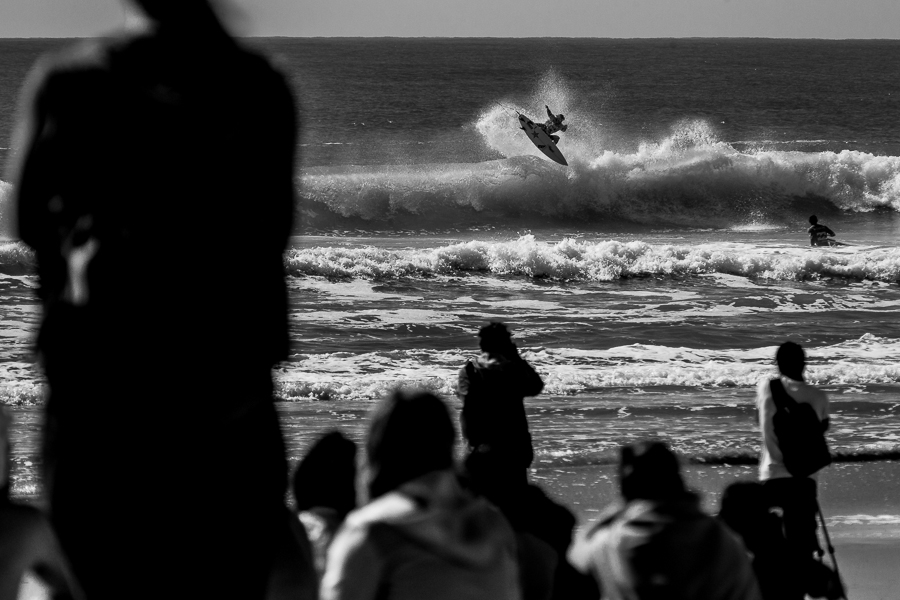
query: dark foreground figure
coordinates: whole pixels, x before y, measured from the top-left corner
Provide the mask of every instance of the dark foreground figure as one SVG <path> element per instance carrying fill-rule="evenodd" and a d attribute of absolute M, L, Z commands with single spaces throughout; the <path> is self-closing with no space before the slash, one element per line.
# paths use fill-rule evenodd
<path fill-rule="evenodd" d="M 323 574 L 327 560 L 327 553 L 333 539 L 348 514 L 356 508 L 357 500 L 356 479 L 357 445 L 338 431 L 331 431 L 316 440 L 299 464 L 294 474 L 292 483 L 298 519 L 305 529 L 314 555 L 316 570 L 320 578 Z"/>
<path fill-rule="evenodd" d="M 366 441 L 368 504 L 350 513 L 331 544 L 321 590 L 321 600 L 521 600 L 516 560 L 516 540 L 510 526 L 495 507 L 461 487 L 455 470 L 453 452 L 455 432 L 448 410 L 439 398 L 424 392 L 398 391 L 380 403 L 373 414 Z"/>
<path fill-rule="evenodd" d="M 87 43 L 40 64 L 32 76 L 24 109 L 19 165 L 14 165 L 20 237 L 36 251 L 43 309 L 38 348 L 49 383 L 44 452 L 45 486 L 55 527 L 88 598 L 260 598 L 265 594 L 276 549 L 289 545 L 290 517 L 284 505 L 287 471 L 282 438 L 273 405 L 270 368 L 287 353 L 286 296 L 281 255 L 291 228 L 296 121 L 292 97 L 283 78 L 263 59 L 240 47 L 222 28 L 205 0 L 138 0 L 154 25 L 144 33 Z"/>
<path fill-rule="evenodd" d="M 8 430 L 11 419 L 4 406 L 0 406 L 0 600 L 15 600 L 20 597 L 19 591 L 25 575 L 31 573 L 37 576 L 56 600 L 81 599 L 83 595 L 75 582 L 54 531 L 43 513 L 34 507 L 13 502 L 10 496 L 10 484 L 9 480 L 11 463 Z"/>
<path fill-rule="evenodd" d="M 523 484 L 527 478 L 527 469 L 533 461 L 534 453 L 524 403 L 525 396 L 535 396 L 543 390 L 543 382 L 538 374 L 520 355 L 505 324 L 492 322 L 479 329 L 480 356 L 467 361 L 459 372 L 457 394 L 462 401 L 461 427 L 471 455 L 490 455 L 492 463 L 506 463 Z"/>
<path fill-rule="evenodd" d="M 760 592 L 745 548 L 733 533 L 718 520 L 702 512 L 697 496 L 685 488 L 676 457 L 666 446 L 658 442 L 644 442 L 623 448 L 619 469 L 620 486 L 623 504 L 611 509 L 572 552 L 572 561 L 577 568 L 592 575 L 602 589 L 603 597 L 610 600 L 651 600 L 677 598 L 683 600 L 761 600 Z"/>

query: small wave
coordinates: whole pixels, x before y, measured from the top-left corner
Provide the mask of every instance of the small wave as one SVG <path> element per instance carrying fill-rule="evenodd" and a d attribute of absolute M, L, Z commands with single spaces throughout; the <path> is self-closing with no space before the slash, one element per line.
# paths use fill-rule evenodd
<path fill-rule="evenodd" d="M 900 525 L 900 515 L 886 514 L 876 515 L 857 514 L 853 515 L 841 515 L 833 516 L 828 518 L 829 525 L 871 525 L 884 527 L 885 526 Z"/>
<path fill-rule="evenodd" d="M 532 234 L 511 241 L 497 242 L 473 241 L 434 248 L 397 250 L 371 247 L 316 247 L 289 251 L 285 259 L 287 271 L 295 276 L 320 276 L 332 278 L 376 279 L 483 273 L 494 275 L 510 275 L 561 281 L 612 281 L 625 278 L 655 276 L 693 276 L 711 274 L 737 275 L 750 278 L 797 281 L 830 278 L 895 282 L 900 278 L 900 249 L 883 249 L 840 254 L 816 249 L 761 249 L 751 245 L 729 244 L 678 245 L 649 243 L 641 241 L 623 242 L 612 240 L 594 242 L 568 239 L 555 243 L 538 242 Z"/>
<path fill-rule="evenodd" d="M 723 411 L 738 414 L 744 409 L 725 395 L 721 401 L 699 403 L 691 398 L 695 390 L 752 389 L 762 380 L 773 375 L 772 360 L 776 347 L 748 349 L 700 349 L 633 344 L 601 350 L 539 348 L 525 350 L 523 356 L 537 368 L 545 382 L 544 395 L 561 397 L 585 394 L 600 397 L 609 392 L 616 396 L 620 390 L 668 390 L 666 395 L 647 400 L 634 395 L 628 404 L 632 413 L 666 415 Z M 368 353 L 339 352 L 294 355 L 277 375 L 278 396 L 285 401 L 368 401 L 382 397 L 398 384 L 420 387 L 449 398 L 455 397 L 458 370 L 467 355 L 463 349 L 434 351 L 404 350 Z M 809 350 L 808 382 L 820 386 L 897 386 L 900 381 L 900 341 L 867 334 L 860 339 Z M 856 410 L 873 412 L 885 416 L 897 414 L 900 404 L 862 403 L 857 399 L 853 404 Z M 620 405 L 613 407 L 591 407 L 597 414 L 618 410 Z M 866 452 L 884 452 L 885 446 L 860 448 Z M 835 398 L 835 410 L 843 410 L 841 403 Z"/>
<path fill-rule="evenodd" d="M 746 451 L 744 452 L 727 452 L 719 454 L 700 455 L 687 457 L 688 462 L 693 464 L 730 466 L 745 465 L 759 465 L 758 451 Z M 850 449 L 844 449 L 832 452 L 832 463 L 857 463 L 891 461 L 900 460 L 900 450 L 896 449 L 877 451 L 873 451 Z"/>
<path fill-rule="evenodd" d="M 21 242 L 0 242 L 0 273 L 7 275 L 25 275 L 33 272 L 35 264 L 35 257 L 34 252 Z"/>

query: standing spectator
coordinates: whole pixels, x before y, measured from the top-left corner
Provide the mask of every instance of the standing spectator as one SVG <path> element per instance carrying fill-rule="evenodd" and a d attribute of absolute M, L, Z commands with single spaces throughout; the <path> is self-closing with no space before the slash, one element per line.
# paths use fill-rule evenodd
<path fill-rule="evenodd" d="M 447 408 L 441 400 L 429 393 L 397 391 L 380 404 L 373 415 L 366 442 L 369 503 L 349 514 L 330 547 L 321 592 L 323 600 L 501 600 L 520 600 L 516 556 L 516 542 L 510 526 L 499 512 L 484 499 L 472 496 L 460 485 L 454 467 L 453 453 L 455 433 Z"/>
<path fill-rule="evenodd" d="M 652 600 L 674 598 L 682 600 L 760 600 L 760 593 L 745 548 L 733 533 L 718 520 L 702 512 L 697 495 L 685 489 L 676 456 L 661 442 L 645 442 L 623 448 L 619 468 L 620 490 L 624 504 L 611 510 L 572 551 L 571 558 L 575 567 L 593 576 L 602 590 L 602 597 L 611 600 Z"/>
<path fill-rule="evenodd" d="M 784 342 L 776 352 L 776 362 L 781 375 L 776 380 L 761 380 L 757 390 L 757 405 L 762 436 L 762 445 L 759 474 L 770 505 L 782 508 L 784 526 L 793 577 L 791 582 L 793 598 L 803 599 L 805 591 L 804 586 L 811 570 L 815 568 L 813 555 L 819 548 L 816 532 L 817 496 L 817 486 L 815 474 L 803 477 L 792 476 L 785 464 L 782 448 L 785 442 L 776 436 L 775 417 L 778 410 L 772 393 L 785 394 L 796 403 L 808 405 L 813 409 L 823 431 L 828 429 L 828 399 L 824 392 L 806 383 L 803 375 L 806 364 L 805 352 L 801 346 L 793 342 Z"/>
<path fill-rule="evenodd" d="M 538 374 L 520 355 L 505 325 L 498 322 L 491 322 L 479 330 L 481 356 L 468 360 L 459 373 L 457 393 L 463 404 L 461 419 L 462 430 L 472 454 L 490 455 L 490 461 L 507 463 L 523 482 L 526 478 L 526 469 L 532 464 L 534 453 L 524 403 L 524 397 L 537 395 L 543 390 L 543 382 Z"/>
<path fill-rule="evenodd" d="M 287 303 L 282 254 L 292 227 L 296 120 L 292 95 L 283 77 L 263 59 L 226 33 L 207 0 L 136 0 L 148 23 L 139 31 L 83 42 L 78 47 L 42 61 L 30 77 L 13 178 L 16 186 L 19 235 L 35 251 L 43 313 L 37 345 L 49 385 L 43 446 L 44 481 L 54 527 L 88 598 L 263 598 L 278 546 L 293 520 L 284 503 L 288 475 L 283 441 L 272 397 L 271 366 L 288 355 Z M 240 243 L 223 243 L 222 232 L 240 232 Z"/>

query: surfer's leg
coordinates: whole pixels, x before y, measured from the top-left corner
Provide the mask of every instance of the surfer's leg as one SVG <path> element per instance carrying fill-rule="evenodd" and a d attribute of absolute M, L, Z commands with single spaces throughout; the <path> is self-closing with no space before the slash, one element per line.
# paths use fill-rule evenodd
<path fill-rule="evenodd" d="M 551 135 L 550 137 L 554 144 L 558 144 L 560 139 L 560 137 L 555 135 Z"/>

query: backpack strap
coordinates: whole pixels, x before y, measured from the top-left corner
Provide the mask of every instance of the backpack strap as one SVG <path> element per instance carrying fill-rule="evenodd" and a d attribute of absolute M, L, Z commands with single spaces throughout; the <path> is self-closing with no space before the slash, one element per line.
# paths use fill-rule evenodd
<path fill-rule="evenodd" d="M 789 413 L 791 409 L 797 406 L 797 402 L 788 394 L 780 378 L 770 380 L 770 387 L 772 394 L 773 400 L 778 410 L 787 410 Z"/>

